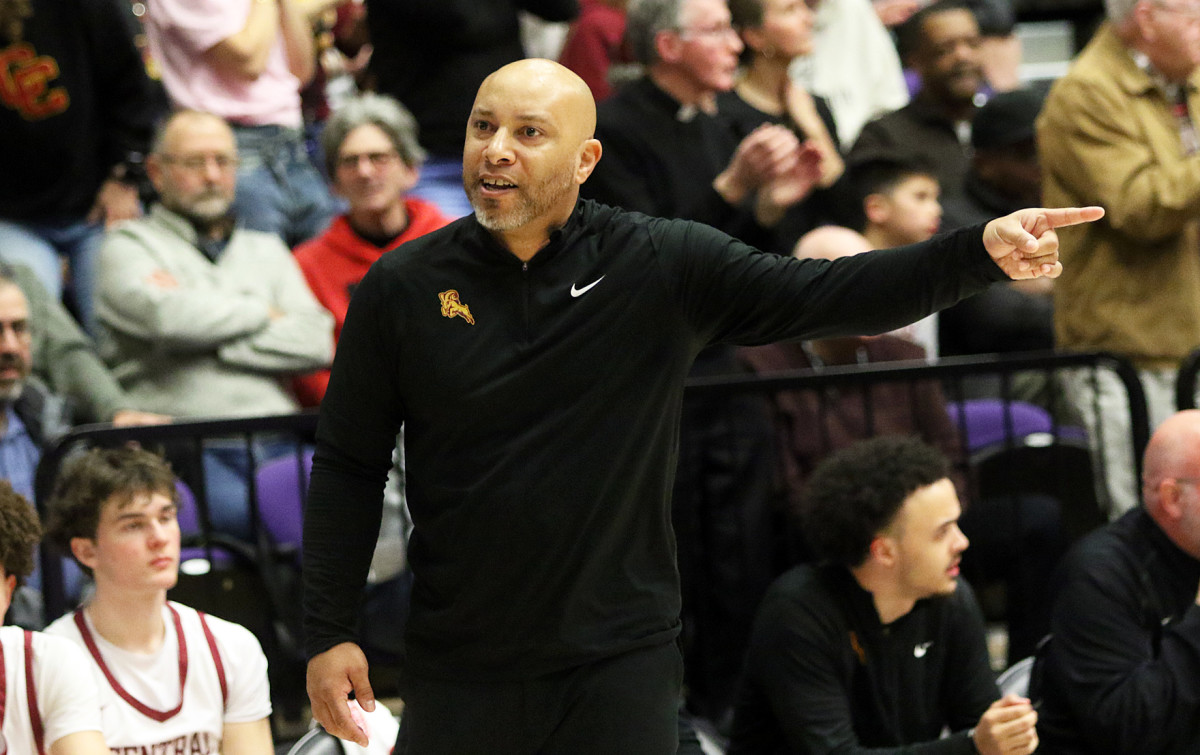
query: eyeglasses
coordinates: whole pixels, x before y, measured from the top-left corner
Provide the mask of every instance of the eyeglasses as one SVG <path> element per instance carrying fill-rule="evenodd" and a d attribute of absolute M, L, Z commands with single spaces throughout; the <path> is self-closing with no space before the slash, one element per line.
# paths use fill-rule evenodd
<path fill-rule="evenodd" d="M 385 152 L 374 152 L 354 154 L 339 155 L 336 162 L 338 168 L 342 170 L 356 170 L 364 157 L 373 168 L 380 169 L 388 166 L 399 159 L 399 155 L 395 150 Z"/>
<path fill-rule="evenodd" d="M 677 32 L 683 37 L 726 38 L 739 38 L 737 30 L 729 24 L 722 25 L 696 28 L 678 28 Z"/>
<path fill-rule="evenodd" d="M 19 340 L 26 340 L 30 338 L 31 334 L 28 328 L 28 324 L 27 320 L 14 320 L 6 322 L 0 322 L 0 340 L 6 339 L 11 332 L 11 335 Z"/>
<path fill-rule="evenodd" d="M 161 155 L 161 160 L 166 163 L 176 165 L 188 171 L 197 172 L 205 170 L 211 161 L 221 172 L 237 169 L 240 161 L 236 155 L 226 154 L 168 155 Z"/>

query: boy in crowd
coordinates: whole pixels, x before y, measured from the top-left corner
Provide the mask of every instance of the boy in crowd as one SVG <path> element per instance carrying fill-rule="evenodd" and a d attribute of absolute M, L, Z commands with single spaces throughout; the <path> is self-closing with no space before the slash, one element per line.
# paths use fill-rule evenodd
<path fill-rule="evenodd" d="M 3 728 L 0 738 L 0 752 L 40 755 L 105 755 L 109 752 L 101 732 L 101 716 L 96 688 L 90 676 L 79 677 L 77 670 L 87 662 L 81 650 L 68 641 L 12 626 L 0 627 L 0 722 Z M 32 572 L 34 547 L 40 539 L 41 529 L 32 506 L 5 481 L 0 480 L 0 618 L 6 613 L 16 586 Z"/>
<path fill-rule="evenodd" d="M 852 181 L 860 200 L 863 216 L 862 232 L 874 249 L 890 248 L 923 241 L 932 237 L 939 229 L 942 213 L 938 180 L 923 163 L 890 156 L 877 156 L 852 167 Z"/>
<path fill-rule="evenodd" d="M 84 607 L 55 621 L 46 632 L 68 638 L 90 653 L 89 667 L 99 686 L 104 737 L 115 751 L 177 752 L 231 755 L 271 755 L 273 748 L 268 718 L 271 712 L 265 657 L 255 637 L 247 629 L 167 600 L 166 593 L 177 582 L 180 547 L 175 478 L 166 462 L 141 448 L 95 449 L 73 460 L 63 470 L 51 500 L 47 534 L 53 543 L 67 550 L 95 580 L 95 595 Z"/>

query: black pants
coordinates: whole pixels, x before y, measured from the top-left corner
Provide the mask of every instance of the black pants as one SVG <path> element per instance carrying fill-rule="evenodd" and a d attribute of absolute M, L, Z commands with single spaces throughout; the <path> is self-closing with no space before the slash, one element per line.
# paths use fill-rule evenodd
<path fill-rule="evenodd" d="M 662 755 L 674 755 L 678 747 L 678 705 L 682 683 L 682 661 L 675 642 L 633 651 L 580 667 L 526 681 L 502 682 L 465 682 L 422 679 L 406 674 L 400 686 L 405 705 L 395 755 Z"/>

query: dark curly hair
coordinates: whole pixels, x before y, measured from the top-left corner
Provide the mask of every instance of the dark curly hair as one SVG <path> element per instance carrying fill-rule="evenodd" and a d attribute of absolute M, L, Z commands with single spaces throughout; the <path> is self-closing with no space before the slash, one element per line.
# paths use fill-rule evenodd
<path fill-rule="evenodd" d="M 109 449 L 92 449 L 70 460 L 59 474 L 48 506 L 47 539 L 65 553 L 71 553 L 70 543 L 73 538 L 95 539 L 102 507 L 116 496 L 118 508 L 126 506 L 139 494 L 165 494 L 178 504 L 176 478 L 168 463 L 154 453 L 138 448 L 124 447 Z M 85 571 L 91 571 L 81 564 Z"/>
<path fill-rule="evenodd" d="M 800 520 L 806 537 L 815 554 L 822 560 L 852 567 L 861 565 L 867 557 L 871 541 L 893 520 L 907 497 L 915 491 L 949 477 L 949 465 L 943 454 L 914 438 L 903 436 L 886 436 L 858 442 L 829 456 L 814 471 L 807 484 L 806 493 L 800 508 Z"/>
<path fill-rule="evenodd" d="M 21 495 L 14 490 L 8 481 L 0 480 L 0 562 L 6 575 L 16 576 L 19 583 L 33 571 L 34 563 L 34 550 L 41 537 L 41 527 L 37 516 L 31 504 Z"/>

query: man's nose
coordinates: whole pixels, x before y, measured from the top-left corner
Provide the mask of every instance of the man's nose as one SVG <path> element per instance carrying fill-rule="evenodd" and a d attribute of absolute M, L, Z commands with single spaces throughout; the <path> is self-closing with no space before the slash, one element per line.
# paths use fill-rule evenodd
<path fill-rule="evenodd" d="M 744 44 L 739 34 L 735 32 L 734 33 L 726 35 L 726 38 L 729 42 L 731 50 L 736 54 L 740 54 L 744 48 Z"/>
<path fill-rule="evenodd" d="M 167 522 L 155 520 L 150 523 L 149 530 L 152 542 L 156 544 L 162 543 L 169 539 L 170 532 L 176 525 L 175 521 Z"/>
<path fill-rule="evenodd" d="M 205 159 L 204 168 L 204 179 L 210 183 L 218 183 L 223 177 L 225 170 L 222 166 L 219 159 L 210 156 Z"/>
<path fill-rule="evenodd" d="M 491 164 L 507 164 L 512 162 L 513 158 L 512 143 L 512 136 L 505 128 L 498 128 L 485 147 L 485 159 Z"/>

